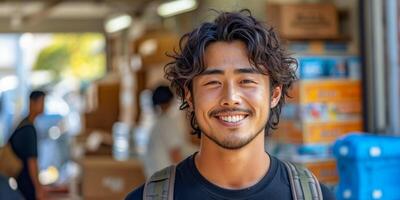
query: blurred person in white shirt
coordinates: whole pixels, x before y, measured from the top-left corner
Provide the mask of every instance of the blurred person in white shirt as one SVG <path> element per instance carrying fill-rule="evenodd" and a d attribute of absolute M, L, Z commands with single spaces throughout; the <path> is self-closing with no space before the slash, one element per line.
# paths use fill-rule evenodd
<path fill-rule="evenodd" d="M 183 150 L 185 144 L 184 133 L 184 129 L 181 123 L 185 123 L 176 114 L 175 110 L 178 110 L 175 106 L 174 96 L 168 86 L 160 85 L 154 91 L 152 97 L 153 105 L 156 111 L 156 119 L 154 125 L 151 130 L 150 133 L 147 151 L 147 155 L 145 157 L 145 170 L 148 177 L 155 172 L 172 164 L 178 163 L 183 157 L 182 148 Z"/>

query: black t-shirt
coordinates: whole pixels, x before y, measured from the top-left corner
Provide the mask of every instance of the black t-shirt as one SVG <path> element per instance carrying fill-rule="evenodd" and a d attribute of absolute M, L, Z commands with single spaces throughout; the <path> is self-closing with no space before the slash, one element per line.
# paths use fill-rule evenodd
<path fill-rule="evenodd" d="M 271 156 L 271 164 L 268 173 L 256 184 L 248 188 L 237 190 L 224 189 L 206 180 L 199 172 L 194 163 L 194 154 L 186 159 L 177 166 L 174 193 L 174 199 L 177 200 L 226 200 L 263 200 L 267 199 L 272 200 L 291 200 L 292 198 L 288 174 L 285 165 L 275 157 Z M 136 189 L 127 196 L 125 200 L 141 200 L 143 196 L 143 191 L 144 185 Z M 321 184 L 321 188 L 324 200 L 331 200 L 335 199 L 333 193 L 325 186 Z"/>
<path fill-rule="evenodd" d="M 29 122 L 27 118 L 20 123 L 12 135 L 9 141 L 13 150 L 17 156 L 22 160 L 23 166 L 22 170 L 20 174 L 17 178 L 18 187 L 21 192 L 25 197 L 27 199 L 35 199 L 35 192 L 33 183 L 29 174 L 28 166 L 28 162 L 29 158 L 37 158 L 38 153 L 37 148 L 37 134 L 33 124 Z"/>

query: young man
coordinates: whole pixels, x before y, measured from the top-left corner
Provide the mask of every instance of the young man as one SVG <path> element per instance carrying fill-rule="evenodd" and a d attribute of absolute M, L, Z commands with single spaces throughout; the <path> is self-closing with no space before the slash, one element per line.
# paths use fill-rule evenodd
<path fill-rule="evenodd" d="M 161 195 L 165 200 L 167 195 L 173 195 L 167 199 L 183 200 L 192 200 L 219 199 L 278 200 L 301 199 L 293 196 L 294 185 L 288 174 L 293 174 L 283 162 L 265 152 L 265 135 L 277 126 L 281 109 L 288 94 L 288 90 L 296 78 L 295 71 L 297 64 L 296 60 L 288 55 L 281 45 L 275 32 L 251 16 L 248 11 L 220 13 L 214 22 L 201 24 L 198 28 L 183 36 L 179 52 L 173 56 L 174 60 L 165 67 L 166 76 L 182 101 L 181 108 L 188 111 L 195 134 L 201 135 L 201 143 L 199 151 L 177 165 L 175 173 L 171 171 L 175 180 L 173 187 L 168 186 L 169 191 Z M 159 196 L 160 187 L 154 188 L 148 183 L 144 186 L 140 187 L 128 195 L 127 199 L 158 199 L 151 196 Z M 334 199 L 332 193 L 324 186 L 312 189 L 321 193 L 324 199 Z M 164 180 L 166 176 L 161 173 L 161 178 L 150 179 L 151 183 Z M 302 199 L 322 199 L 321 197 L 311 198 L 309 193 Z"/>
<path fill-rule="evenodd" d="M 24 196 L 26 200 L 44 199 L 44 192 L 38 178 L 38 166 L 37 159 L 38 155 L 37 146 L 37 136 L 36 131 L 33 124 L 37 116 L 43 113 L 44 107 L 45 93 L 41 91 L 34 91 L 30 94 L 29 109 L 29 113 L 27 117 L 21 121 L 12 135 L 10 139 L 10 143 L 13 149 L 16 154 L 21 160 L 23 164 L 22 170 L 20 174 L 17 178 L 18 188 Z"/>

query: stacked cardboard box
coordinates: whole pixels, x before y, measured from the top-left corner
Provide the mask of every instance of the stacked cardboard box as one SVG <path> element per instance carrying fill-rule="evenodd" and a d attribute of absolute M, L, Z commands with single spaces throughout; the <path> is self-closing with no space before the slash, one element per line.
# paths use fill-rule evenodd
<path fill-rule="evenodd" d="M 362 106 L 360 60 L 351 44 L 346 39 L 349 34 L 343 33 L 339 13 L 333 4 L 267 4 L 267 21 L 280 32 L 280 36 L 287 40 L 289 50 L 297 56 L 299 66 L 297 74 L 300 79 L 294 86 L 290 94 L 293 98 L 289 99 L 282 111 L 281 118 L 278 129 L 272 135 L 276 147 L 273 151 L 277 156 L 306 166 L 316 175 L 321 182 L 331 185 L 337 184 L 338 178 L 335 161 L 331 150 L 333 142 L 339 137 L 353 131 L 361 131 L 363 126 L 362 121 Z"/>
<path fill-rule="evenodd" d="M 94 86 L 96 95 L 93 95 L 94 101 L 96 102 L 96 106 L 92 111 L 85 113 L 84 119 L 85 121 L 85 128 L 88 130 L 101 130 L 111 132 L 113 124 L 119 119 L 120 105 L 120 82 L 115 80 L 116 81 L 107 81 L 94 83 Z"/>
<path fill-rule="evenodd" d="M 83 169 L 82 186 L 83 197 L 88 200 L 93 199 L 99 200 L 120 199 L 124 199 L 129 192 L 144 183 L 145 178 L 141 162 L 137 160 L 117 161 L 110 157 L 89 157 L 82 159 L 81 164 Z"/>
<path fill-rule="evenodd" d="M 280 155 L 289 159 L 311 167 L 314 172 L 319 179 L 328 181 L 331 184 L 335 184 L 338 179 L 332 176 L 338 176 L 332 163 L 334 161 L 331 148 L 334 141 L 338 138 L 351 132 L 361 131 L 363 127 L 362 118 L 362 106 L 361 83 L 359 79 L 358 73 L 348 73 L 351 71 L 359 71 L 360 64 L 354 64 L 356 57 L 352 56 L 305 56 L 299 58 L 299 64 L 298 75 L 300 79 L 295 85 L 291 94 L 293 98 L 289 100 L 287 105 L 283 108 L 281 121 L 278 130 L 274 133 L 273 138 L 281 145 L 280 149 L 287 149 L 280 152 Z M 320 171 L 326 171 L 321 174 Z M 307 158 L 305 162 L 303 158 Z"/>
<path fill-rule="evenodd" d="M 337 174 L 331 149 L 333 142 L 338 138 L 350 132 L 361 131 L 363 126 L 362 121 L 362 108 L 361 85 L 360 81 L 347 75 L 349 65 L 347 65 L 342 77 L 335 77 L 335 74 L 315 73 L 320 70 L 305 70 L 301 58 L 299 58 L 300 64 L 299 75 L 301 79 L 296 83 L 291 94 L 292 98 L 284 108 L 282 112 L 282 119 L 277 130 L 273 135 L 274 140 L 278 142 L 283 151 L 279 152 L 281 156 L 309 167 L 321 181 L 330 184 L 334 184 L 338 181 Z M 319 71 L 325 71 L 322 66 L 315 65 L 315 69 L 323 68 Z M 350 67 L 359 67 L 359 65 L 353 65 Z"/>
<path fill-rule="evenodd" d="M 267 4 L 267 18 L 269 23 L 278 28 L 281 35 L 287 39 L 318 39 L 337 38 L 339 34 L 338 14 L 335 6 L 331 4 L 306 4 Z"/>

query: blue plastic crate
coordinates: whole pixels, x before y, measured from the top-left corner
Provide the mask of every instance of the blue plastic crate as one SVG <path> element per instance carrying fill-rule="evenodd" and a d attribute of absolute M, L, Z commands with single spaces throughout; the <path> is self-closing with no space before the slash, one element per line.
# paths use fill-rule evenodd
<path fill-rule="evenodd" d="M 365 134 L 350 134 L 336 141 L 333 148 L 333 152 L 338 161 L 337 164 L 340 180 L 336 195 L 338 199 L 365 200 L 373 200 L 377 199 L 384 200 L 396 200 L 400 199 L 400 137 Z"/>

